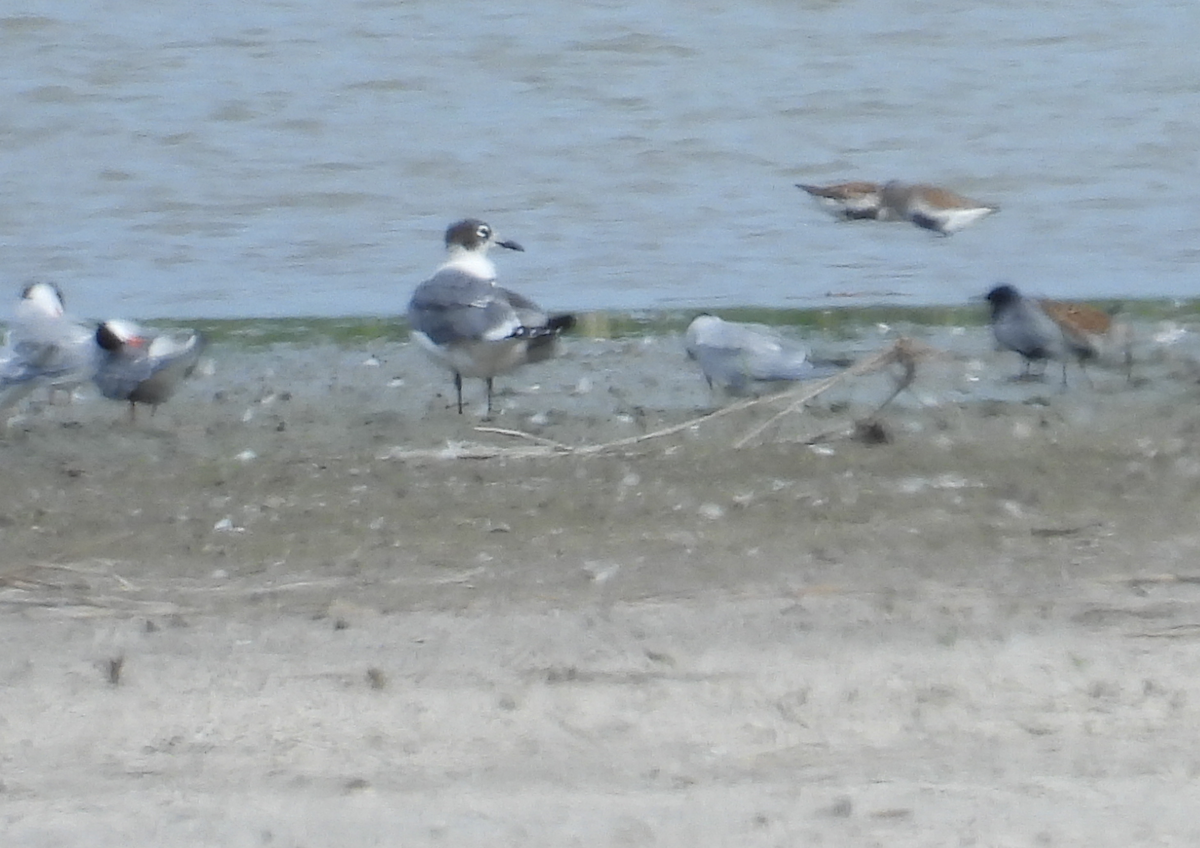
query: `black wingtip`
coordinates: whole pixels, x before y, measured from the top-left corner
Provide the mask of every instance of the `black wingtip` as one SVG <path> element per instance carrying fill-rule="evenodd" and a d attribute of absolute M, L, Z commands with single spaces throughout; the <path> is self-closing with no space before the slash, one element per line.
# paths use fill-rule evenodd
<path fill-rule="evenodd" d="M 575 327 L 577 320 L 575 315 L 571 314 L 562 314 L 549 317 L 546 327 L 553 332 L 565 332 Z"/>

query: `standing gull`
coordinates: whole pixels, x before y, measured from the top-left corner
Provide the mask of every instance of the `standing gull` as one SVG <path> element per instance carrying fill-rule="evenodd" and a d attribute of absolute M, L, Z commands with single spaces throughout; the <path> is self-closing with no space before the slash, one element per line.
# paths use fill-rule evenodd
<path fill-rule="evenodd" d="M 697 362 L 710 387 L 721 386 L 730 392 L 739 394 L 747 391 L 752 383 L 794 381 L 827 377 L 837 372 L 837 366 L 813 364 L 805 347 L 764 325 L 730 322 L 712 315 L 701 314 L 692 321 L 685 334 L 685 347 L 689 357 Z"/>
<path fill-rule="evenodd" d="M 490 226 L 479 219 L 464 219 L 449 226 L 444 236 L 448 260 L 431 277 L 416 288 L 406 312 L 413 336 L 433 360 L 453 372 L 459 414 L 463 412 L 462 377 L 484 378 L 487 392 L 487 414 L 492 414 L 493 378 L 527 363 L 542 361 L 554 355 L 559 334 L 575 325 L 575 316 L 567 314 L 550 316 L 525 297 L 495 284 L 496 268 L 486 254 L 491 245 L 523 252 L 518 242 L 499 240 Z"/>
<path fill-rule="evenodd" d="M 127 321 L 109 320 L 99 324 L 94 338 L 102 353 L 101 362 L 93 379 L 104 396 L 114 400 L 127 401 L 130 405 L 130 420 L 136 420 L 136 403 L 150 403 L 153 415 L 158 406 L 173 395 L 181 380 L 192 373 L 206 344 L 204 337 L 198 332 L 153 334 Z"/>

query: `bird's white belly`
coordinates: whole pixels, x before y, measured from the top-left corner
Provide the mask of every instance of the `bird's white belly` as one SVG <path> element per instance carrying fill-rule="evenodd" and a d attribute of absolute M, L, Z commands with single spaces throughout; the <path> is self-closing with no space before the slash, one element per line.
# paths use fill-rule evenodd
<path fill-rule="evenodd" d="M 992 210 L 986 207 L 974 207 L 949 210 L 941 210 L 930 215 L 939 219 L 944 230 L 950 233 L 956 232 L 970 225 L 989 214 Z"/>
<path fill-rule="evenodd" d="M 432 359 L 447 368 L 465 377 L 490 378 L 513 369 L 526 362 L 527 340 L 510 338 L 496 341 L 480 340 L 465 341 L 443 346 L 436 345 L 425 334 L 418 331 L 412 335 Z"/>

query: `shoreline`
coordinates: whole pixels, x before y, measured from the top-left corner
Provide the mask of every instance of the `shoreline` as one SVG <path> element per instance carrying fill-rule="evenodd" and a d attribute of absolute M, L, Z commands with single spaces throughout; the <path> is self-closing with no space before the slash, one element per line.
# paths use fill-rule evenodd
<path fill-rule="evenodd" d="M 468 415 L 454 413 L 451 382 L 408 343 L 212 345 L 211 363 L 155 414 L 130 425 L 122 405 L 96 399 L 27 408 L 1 440 L 0 538 L 7 556 L 0 578 L 0 728 L 8 754 L 0 781 L 10 842 L 37 845 L 87 838 L 91 845 L 332 845 L 356 842 L 475 845 L 650 844 L 989 843 L 1108 846 L 1200 839 L 1188 802 L 1200 787 L 1200 761 L 1192 741 L 1200 713 L 1198 533 L 1200 446 L 1195 440 L 1200 348 L 1189 331 L 1169 345 L 1144 344 L 1135 382 L 1102 367 L 1070 385 L 1011 383 L 1018 358 L 994 351 L 987 328 L 928 326 L 913 335 L 955 356 L 929 361 L 881 418 L 891 441 L 873 444 L 842 436 L 893 390 L 890 373 L 849 380 L 777 422 L 744 449 L 732 447 L 775 413 L 770 403 L 690 425 L 668 436 L 597 454 L 452 460 L 455 446 L 528 442 L 479 427 L 514 430 L 567 445 L 597 445 L 695 421 L 718 405 L 674 335 L 567 339 L 565 356 L 498 379 L 497 419 L 481 421 L 482 385 L 468 380 Z M 813 349 L 860 358 L 888 347 L 907 326 L 814 333 Z M 1161 328 L 1139 323 L 1143 340 Z"/>
<path fill-rule="evenodd" d="M 732 321 L 750 322 L 811 332 L 852 333 L 880 324 L 919 328 L 934 327 L 984 327 L 989 319 L 986 304 L 981 302 L 952 305 L 903 305 L 851 304 L 817 307 L 766 307 L 744 306 L 674 307 L 665 309 L 621 311 L 578 311 L 578 325 L 569 335 L 582 338 L 607 339 L 668 335 L 682 332 L 697 313 L 710 312 Z M 279 344 L 317 345 L 324 344 L 350 345 L 377 342 L 401 342 L 408 339 L 407 325 L 402 312 L 392 316 L 313 316 L 180 319 L 164 317 L 137 320 L 151 327 L 200 330 L 213 342 L 244 348 L 256 348 Z M 1147 298 L 1079 301 L 1142 324 L 1166 321 L 1200 323 L 1200 299 Z"/>

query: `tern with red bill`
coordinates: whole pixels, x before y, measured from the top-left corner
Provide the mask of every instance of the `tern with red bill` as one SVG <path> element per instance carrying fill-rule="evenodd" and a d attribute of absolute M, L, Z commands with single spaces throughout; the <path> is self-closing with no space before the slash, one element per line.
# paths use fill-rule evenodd
<path fill-rule="evenodd" d="M 102 394 L 109 399 L 129 402 L 131 420 L 135 419 L 137 403 L 151 404 L 152 413 L 175 393 L 180 381 L 192 373 L 206 344 L 203 336 L 197 332 L 157 333 L 142 328 L 131 322 L 113 319 L 100 323 L 95 334 L 95 340 L 102 352 L 100 364 L 93 379 Z"/>

